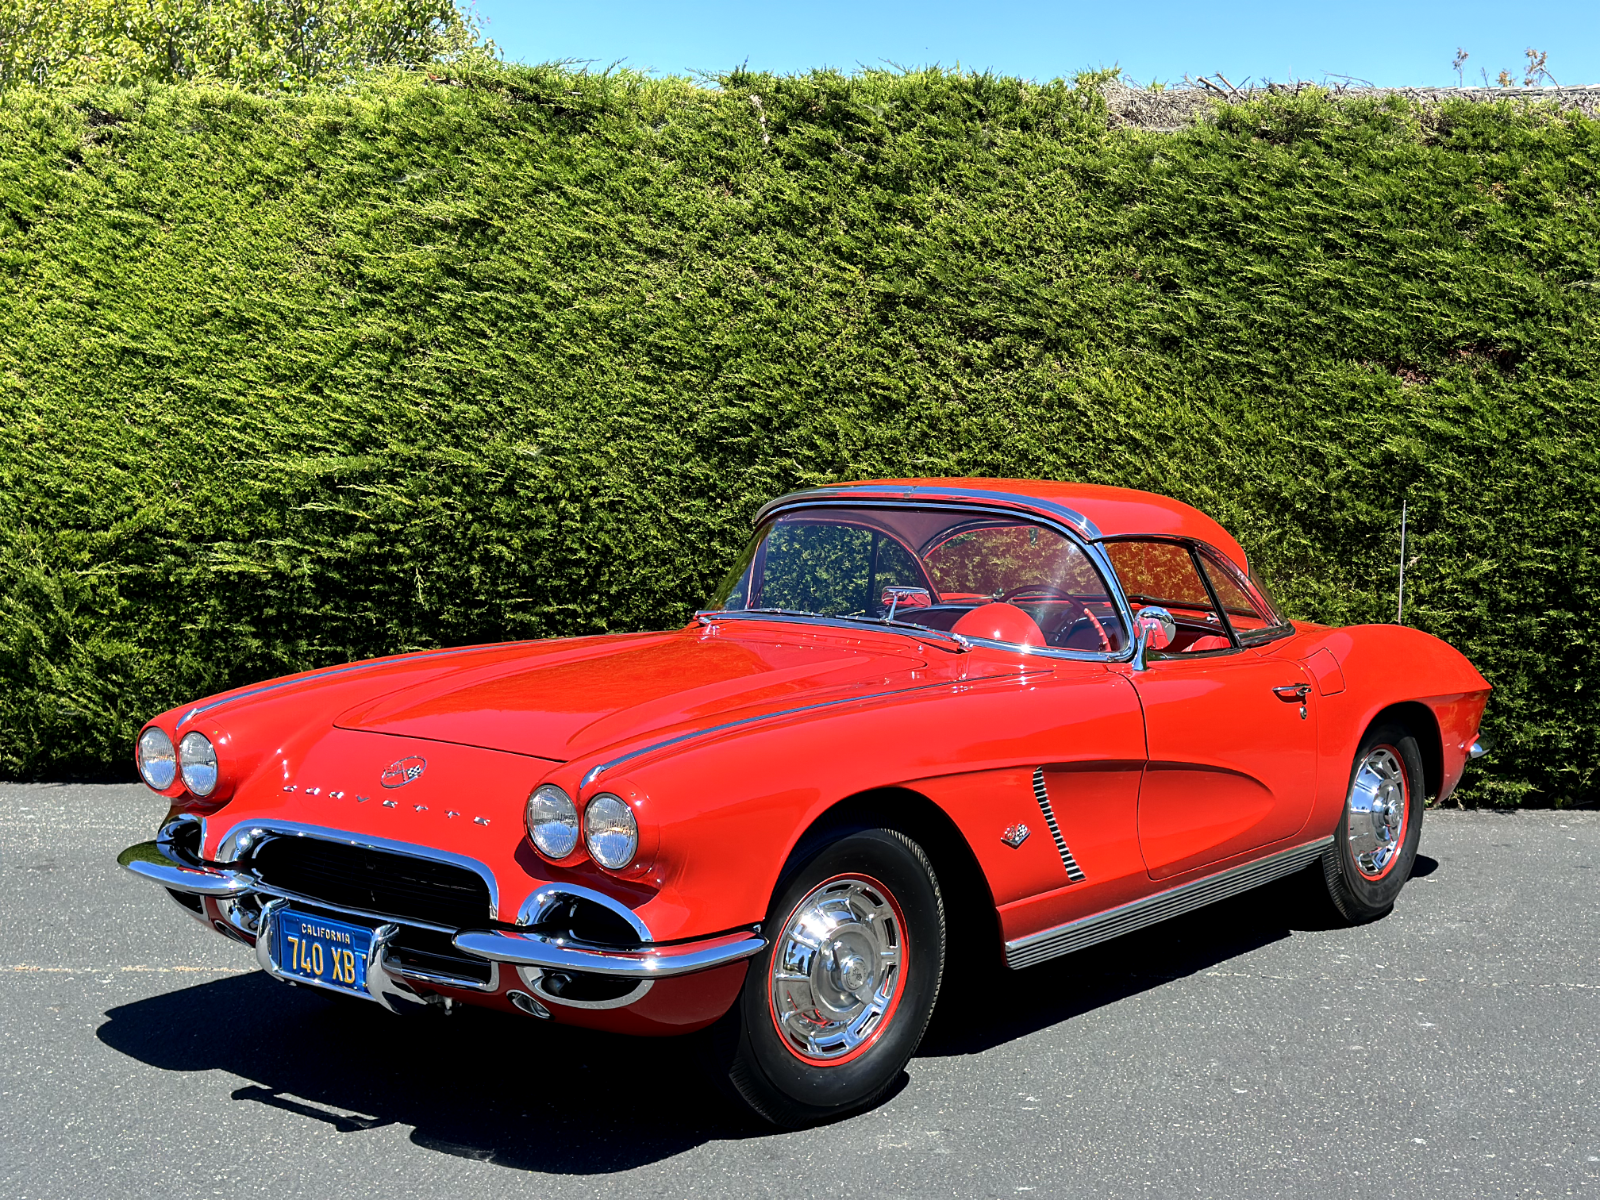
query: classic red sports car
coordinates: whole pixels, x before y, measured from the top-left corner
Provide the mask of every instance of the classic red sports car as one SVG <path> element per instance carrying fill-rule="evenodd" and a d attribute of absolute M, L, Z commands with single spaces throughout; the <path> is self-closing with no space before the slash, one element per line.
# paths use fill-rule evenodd
<path fill-rule="evenodd" d="M 1334 906 L 1353 922 L 1385 914 L 1413 866 L 1426 797 L 1447 798 L 1475 755 L 1488 684 L 1462 655 L 1429 635 L 1394 625 L 1334 629 L 1284 619 L 1231 535 L 1196 509 L 1147 492 L 1060 483 L 958 479 L 858 482 L 785 495 L 762 510 L 754 537 L 704 611 L 683 629 L 437 650 L 328 668 L 214 696 L 155 717 L 137 738 L 137 770 L 172 805 L 155 841 L 126 850 L 120 863 L 163 886 L 198 921 L 253 948 L 262 969 L 278 979 L 370 999 L 397 1012 L 479 1004 L 556 1022 L 652 1036 L 704 1030 L 720 1077 L 758 1113 L 798 1126 L 873 1102 L 894 1082 L 925 1032 L 948 961 L 1022 969 L 1318 864 Z M 969 927 L 957 957 L 946 934 L 960 915 Z"/>

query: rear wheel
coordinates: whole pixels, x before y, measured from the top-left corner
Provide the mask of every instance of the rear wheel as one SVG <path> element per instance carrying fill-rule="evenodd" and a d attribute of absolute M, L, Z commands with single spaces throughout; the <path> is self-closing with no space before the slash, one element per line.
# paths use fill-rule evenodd
<path fill-rule="evenodd" d="M 751 961 L 739 999 L 714 1032 L 720 1074 L 741 1100 L 766 1120 L 791 1128 L 812 1124 L 873 1103 L 891 1088 L 921 1040 L 938 995 L 945 949 L 943 900 L 931 864 L 920 846 L 898 830 L 868 829 L 839 835 L 802 857 L 780 886 L 763 929 L 770 946 Z"/>
<path fill-rule="evenodd" d="M 1345 805 L 1334 842 L 1323 855 L 1322 867 L 1330 898 L 1342 916 L 1355 923 L 1386 915 L 1409 875 L 1417 853 L 1425 801 L 1421 753 L 1414 737 L 1397 724 L 1373 727 L 1364 737 L 1353 762 Z"/>

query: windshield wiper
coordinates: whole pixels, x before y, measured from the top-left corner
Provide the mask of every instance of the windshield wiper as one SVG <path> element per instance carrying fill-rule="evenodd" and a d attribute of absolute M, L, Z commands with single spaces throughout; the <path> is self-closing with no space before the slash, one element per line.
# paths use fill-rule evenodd
<path fill-rule="evenodd" d="M 865 616 L 829 616 L 813 612 L 783 608 L 746 608 L 742 609 L 703 610 L 696 613 L 696 618 L 705 621 L 717 618 L 737 618 L 747 615 L 771 615 L 795 617 L 829 623 L 866 623 L 908 633 L 918 637 L 944 641 L 952 645 L 959 654 L 971 650 L 971 643 L 961 635 L 920 625 L 912 622 Z"/>

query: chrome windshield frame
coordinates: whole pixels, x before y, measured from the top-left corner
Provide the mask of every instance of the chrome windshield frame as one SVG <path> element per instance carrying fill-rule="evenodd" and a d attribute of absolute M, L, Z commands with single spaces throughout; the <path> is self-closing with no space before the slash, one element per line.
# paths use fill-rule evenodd
<path fill-rule="evenodd" d="M 857 483 L 809 489 L 783 495 L 763 505 L 756 515 L 755 524 L 757 528 L 769 516 L 780 510 L 802 503 L 836 503 L 841 500 L 862 499 L 872 502 L 914 502 L 917 507 L 954 507 L 963 509 L 973 505 L 964 502 L 975 501 L 992 509 L 1038 516 L 1041 510 L 1052 515 L 1055 520 L 1073 529 L 1080 541 L 1095 541 L 1103 536 L 1098 527 L 1082 513 L 1053 501 L 982 489 Z"/>
<path fill-rule="evenodd" d="M 755 529 L 786 513 L 810 508 L 877 507 L 975 513 L 1027 521 L 1057 532 L 1085 554 L 1100 576 L 1119 615 L 1129 645 L 1118 651 L 1085 651 L 1051 647 L 1038 647 L 951 634 L 908 623 L 890 625 L 878 620 L 753 610 L 708 610 L 696 620 L 713 620 L 743 612 L 750 615 L 744 619 L 792 620 L 835 625 L 856 630 L 879 629 L 916 636 L 915 629 L 930 637 L 959 637 L 964 643 L 1046 658 L 1103 663 L 1131 663 L 1137 651 L 1133 615 L 1111 563 L 1100 543 L 1102 537 L 1094 524 L 1072 510 L 1042 501 L 1023 502 L 1005 494 L 963 489 L 896 488 L 894 496 L 858 494 L 878 489 L 836 488 L 795 492 L 768 503 L 758 513 Z M 1058 509 L 1066 518 L 1083 522 L 1093 533 L 1087 536 L 1071 524 L 1039 514 L 1030 505 Z M 971 496 L 971 500 L 951 498 Z"/>

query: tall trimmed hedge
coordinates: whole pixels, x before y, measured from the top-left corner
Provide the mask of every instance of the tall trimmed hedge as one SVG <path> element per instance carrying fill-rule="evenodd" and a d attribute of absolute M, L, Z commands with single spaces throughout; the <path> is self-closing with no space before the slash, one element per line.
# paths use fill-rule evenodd
<path fill-rule="evenodd" d="M 1176 134 L 1115 128 L 1096 88 L 944 73 L 724 77 L 720 89 L 551 69 L 503 69 L 456 81 L 376 76 L 344 91 L 279 98 L 189 86 L 0 96 L 0 773 L 26 778 L 127 771 L 131 736 L 144 716 L 198 694 L 314 665 L 438 644 L 670 625 L 684 620 L 732 559 L 760 502 L 795 486 L 863 476 L 973 474 L 1078 479 L 1155 489 L 1201 506 L 1235 531 L 1293 615 L 1338 623 L 1393 620 L 1401 499 L 1410 513 L 1407 620 L 1462 647 L 1496 686 L 1488 723 L 1501 748 L 1470 776 L 1469 801 L 1572 804 L 1596 799 L 1600 679 L 1587 632 L 1600 596 L 1597 318 L 1600 314 L 1600 123 L 1548 107 L 1284 97 L 1232 106 Z"/>

